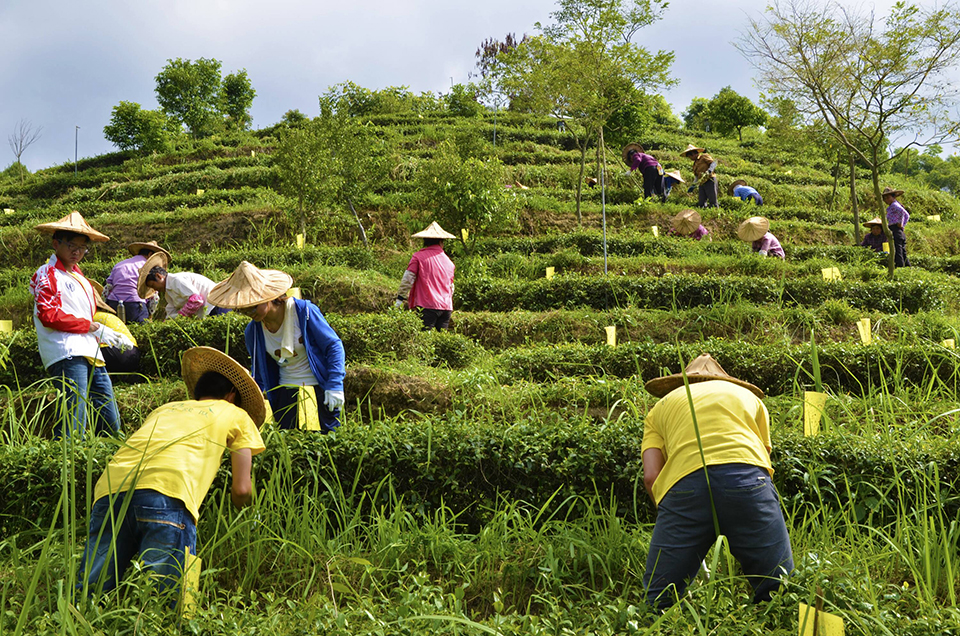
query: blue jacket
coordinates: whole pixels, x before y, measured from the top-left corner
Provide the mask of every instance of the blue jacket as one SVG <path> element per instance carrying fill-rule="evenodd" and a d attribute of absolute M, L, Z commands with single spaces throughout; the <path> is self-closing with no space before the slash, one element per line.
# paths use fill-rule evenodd
<path fill-rule="evenodd" d="M 343 383 L 345 375 L 345 355 L 342 341 L 326 321 L 318 307 L 309 301 L 295 299 L 296 311 L 310 367 L 318 382 L 318 389 L 323 390 L 343 391 Z M 262 324 L 251 320 L 245 330 L 246 345 L 251 359 L 251 374 L 270 402 L 272 408 L 277 409 L 284 405 L 274 405 L 276 397 L 272 389 L 279 386 L 279 366 L 266 350 Z M 318 401 L 324 399 L 318 392 Z"/>

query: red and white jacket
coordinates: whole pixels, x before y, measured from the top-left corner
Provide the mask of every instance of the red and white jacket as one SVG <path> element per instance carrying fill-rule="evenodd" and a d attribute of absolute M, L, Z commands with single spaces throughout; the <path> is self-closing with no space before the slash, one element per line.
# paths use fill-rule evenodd
<path fill-rule="evenodd" d="M 76 265 L 69 272 L 55 254 L 35 272 L 30 282 L 30 290 L 35 300 L 34 319 L 41 359 L 45 368 L 67 357 L 78 356 L 103 360 L 96 336 L 89 332 L 96 306 L 93 291 L 88 281 Z"/>

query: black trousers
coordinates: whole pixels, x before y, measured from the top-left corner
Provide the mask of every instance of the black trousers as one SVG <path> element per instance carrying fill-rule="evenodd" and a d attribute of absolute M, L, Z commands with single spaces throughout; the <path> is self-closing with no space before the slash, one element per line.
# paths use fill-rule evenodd
<path fill-rule="evenodd" d="M 893 238 L 894 248 L 894 262 L 896 267 L 909 267 L 910 263 L 907 255 L 905 233 L 902 226 L 894 225 L 890 225 L 890 230 Z"/>
<path fill-rule="evenodd" d="M 664 178 L 658 166 L 655 165 L 645 168 L 642 172 L 644 188 L 644 198 L 655 196 L 661 199 L 661 201 L 665 201 L 666 197 L 664 190 Z"/>
<path fill-rule="evenodd" d="M 449 328 L 449 326 L 452 314 L 452 310 L 444 310 L 424 308 L 417 308 L 420 312 L 423 323 L 423 331 L 428 331 L 435 328 L 438 331 Z"/>

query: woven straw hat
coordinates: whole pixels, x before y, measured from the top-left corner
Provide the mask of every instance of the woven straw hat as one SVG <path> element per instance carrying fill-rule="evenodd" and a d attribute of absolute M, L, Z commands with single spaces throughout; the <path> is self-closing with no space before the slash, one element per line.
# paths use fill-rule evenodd
<path fill-rule="evenodd" d="M 184 352 L 182 358 L 182 375 L 190 399 L 194 399 L 196 383 L 203 374 L 209 371 L 215 371 L 227 378 L 238 391 L 241 398 L 241 408 L 247 412 L 257 427 L 261 426 L 265 418 L 265 408 L 263 395 L 259 387 L 246 369 L 226 354 L 211 347 L 202 346 L 190 348 Z"/>
<path fill-rule="evenodd" d="M 904 194 L 904 190 L 898 190 L 887 187 L 885 187 L 881 194 L 882 197 L 887 195 L 891 195 L 895 197 L 900 196 Z"/>
<path fill-rule="evenodd" d="M 682 235 L 688 235 L 695 231 L 700 227 L 702 220 L 701 214 L 691 209 L 686 209 L 677 214 L 672 221 L 672 226 L 675 231 Z"/>
<path fill-rule="evenodd" d="M 863 223 L 863 226 L 867 227 L 878 226 L 882 226 L 882 221 L 879 217 L 875 217 L 868 221 Z"/>
<path fill-rule="evenodd" d="M 764 392 L 758 387 L 748 382 L 740 380 L 726 373 L 721 366 L 710 354 L 704 353 L 689 363 L 685 371 L 689 383 L 693 383 L 714 380 L 722 380 L 731 382 L 749 390 L 759 398 L 764 398 Z M 679 373 L 650 380 L 645 385 L 646 390 L 657 397 L 662 397 L 675 389 L 684 385 L 683 374 Z"/>
<path fill-rule="evenodd" d="M 127 246 L 129 252 L 134 256 L 138 255 L 141 250 L 148 249 L 155 253 L 160 252 L 166 254 L 168 261 L 171 257 L 170 253 L 166 250 L 158 245 L 157 241 L 151 241 L 147 242 L 136 242 L 132 243 Z"/>
<path fill-rule="evenodd" d="M 150 271 L 154 267 L 159 266 L 165 269 L 169 267 L 169 258 L 166 252 L 156 252 L 149 257 L 141 267 L 138 278 L 138 294 L 141 298 L 146 299 L 157 293 L 155 289 L 146 286 L 146 279 Z"/>
<path fill-rule="evenodd" d="M 732 183 L 728 188 L 728 192 L 730 196 L 734 196 L 734 189 L 738 186 L 748 185 L 746 181 L 741 179 L 742 180 L 737 180 Z"/>
<path fill-rule="evenodd" d="M 103 311 L 116 315 L 116 311 L 106 303 L 103 297 L 103 287 L 99 282 L 89 279 L 88 280 L 94 291 L 94 295 L 97 309 Z"/>
<path fill-rule="evenodd" d="M 691 152 L 703 153 L 706 150 L 703 148 L 697 147 L 692 144 L 688 144 L 687 148 L 680 154 L 686 156 Z"/>
<path fill-rule="evenodd" d="M 291 275 L 279 270 L 260 269 L 246 261 L 242 261 L 230 276 L 213 287 L 207 297 L 207 301 L 214 306 L 230 309 L 240 309 L 255 306 L 282 296 L 294 284 Z"/>
<path fill-rule="evenodd" d="M 451 239 L 455 239 L 455 236 L 447 232 L 436 222 L 432 222 L 428 227 L 421 231 L 412 235 L 412 237 L 417 238 Z"/>
<path fill-rule="evenodd" d="M 645 152 L 643 147 L 639 144 L 635 143 L 630 143 L 625 145 L 622 151 L 623 162 L 629 165 L 629 153 L 633 151 L 638 152 L 642 154 Z"/>
<path fill-rule="evenodd" d="M 686 183 L 681 174 L 679 170 L 673 170 L 671 171 L 666 171 L 664 176 L 669 176 L 675 179 L 680 183 Z"/>
<path fill-rule="evenodd" d="M 743 241 L 748 242 L 752 242 L 761 238 L 766 234 L 769 229 L 769 222 L 765 217 L 755 216 L 747 219 L 740 224 L 737 231 L 738 237 Z"/>
<path fill-rule="evenodd" d="M 64 230 L 87 236 L 91 242 L 106 242 L 110 240 L 109 237 L 95 230 L 87 223 L 79 212 L 74 211 L 55 222 L 40 224 L 34 227 L 40 232 L 46 234 L 53 234 L 60 230 Z"/>

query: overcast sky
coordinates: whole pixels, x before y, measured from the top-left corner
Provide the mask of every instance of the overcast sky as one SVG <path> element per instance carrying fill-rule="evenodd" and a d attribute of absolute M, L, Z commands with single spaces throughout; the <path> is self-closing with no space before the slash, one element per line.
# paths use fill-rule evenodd
<path fill-rule="evenodd" d="M 257 92 L 252 111 L 254 129 L 275 124 L 288 109 L 298 109 L 311 116 L 318 114 L 318 95 L 334 84 L 348 80 L 370 89 L 404 85 L 415 91 L 447 91 L 452 83 L 467 82 L 478 44 L 486 38 L 536 33 L 535 22 L 548 23 L 556 2 L 547 0 L 197 0 L 0 0 L 0 132 L 5 142 L 21 118 L 42 127 L 42 136 L 22 157 L 30 171 L 74 160 L 75 126 L 79 126 L 79 157 L 98 155 L 115 149 L 102 136 L 113 106 L 125 99 L 155 109 L 154 78 L 169 59 L 207 57 L 222 61 L 224 74 L 245 68 Z M 756 101 L 751 67 L 731 44 L 750 16 L 759 16 L 769 0 L 673 0 L 661 21 L 639 33 L 634 41 L 650 49 L 674 50 L 677 58 L 672 71 L 680 83 L 666 94 L 678 116 L 694 97 L 711 97 L 727 84 Z M 3 143 L 0 169 L 16 160 Z M 892 2 L 880 0 L 876 8 L 888 7 Z"/>

